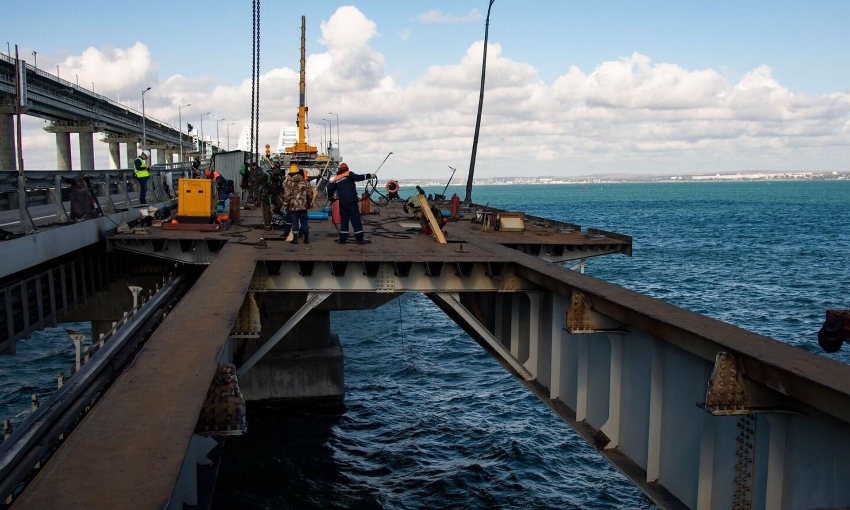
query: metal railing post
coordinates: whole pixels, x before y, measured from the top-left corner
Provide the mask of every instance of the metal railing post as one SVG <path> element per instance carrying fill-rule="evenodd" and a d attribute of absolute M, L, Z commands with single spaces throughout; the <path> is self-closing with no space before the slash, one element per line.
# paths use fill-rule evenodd
<path fill-rule="evenodd" d="M 62 177 L 58 173 L 54 175 L 54 186 L 53 195 L 56 206 L 56 215 L 59 222 L 66 223 L 70 221 L 62 201 Z"/>
<path fill-rule="evenodd" d="M 108 172 L 104 174 L 105 198 L 107 212 L 112 213 L 116 212 L 116 208 L 112 198 L 111 187 L 111 182 L 110 175 Z"/>
<path fill-rule="evenodd" d="M 18 175 L 18 199 L 20 222 L 22 231 L 26 233 L 36 230 L 35 226 L 29 213 L 27 206 L 27 202 L 25 178 L 22 173 Z"/>
<path fill-rule="evenodd" d="M 132 204 L 129 194 L 128 181 L 126 172 L 121 172 L 122 180 L 122 189 L 124 200 L 125 206 L 128 210 Z"/>

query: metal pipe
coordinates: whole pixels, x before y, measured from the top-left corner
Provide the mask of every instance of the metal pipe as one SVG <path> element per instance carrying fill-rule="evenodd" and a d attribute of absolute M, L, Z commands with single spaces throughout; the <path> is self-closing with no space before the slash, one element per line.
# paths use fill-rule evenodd
<path fill-rule="evenodd" d="M 180 163 L 182 164 L 184 161 L 183 151 L 182 136 L 182 113 L 181 111 L 182 107 L 186 107 L 191 106 L 191 103 L 184 105 L 179 105 L 178 108 L 179 135 L 180 155 Z"/>
<path fill-rule="evenodd" d="M 144 151 L 147 145 L 146 142 L 146 129 L 145 108 L 145 101 L 144 96 L 147 91 L 151 90 L 151 87 L 148 87 L 142 91 L 142 150 Z"/>
<path fill-rule="evenodd" d="M 472 187 L 479 135 L 481 118 L 483 106 L 486 64 L 489 24 L 490 11 L 495 0 L 490 0 L 485 25 L 485 33 L 480 92 L 477 117 L 470 163 L 466 188 L 466 192 L 464 201 L 468 203 L 472 201 Z"/>

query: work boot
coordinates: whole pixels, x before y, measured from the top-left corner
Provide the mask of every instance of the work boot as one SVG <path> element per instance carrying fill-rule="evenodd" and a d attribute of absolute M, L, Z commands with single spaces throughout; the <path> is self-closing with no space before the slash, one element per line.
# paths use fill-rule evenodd
<path fill-rule="evenodd" d="M 304 244 L 310 244 L 309 239 L 309 234 L 304 234 L 304 241 L 303 239 Z"/>
<path fill-rule="evenodd" d="M 292 242 L 291 240 L 291 244 L 298 244 L 298 237 L 296 236 L 294 236 Z"/>
<path fill-rule="evenodd" d="M 344 244 L 346 243 L 346 239 L 342 238 L 338 238 L 340 239 L 336 239 L 335 242 L 339 244 Z"/>
<path fill-rule="evenodd" d="M 359 238 L 354 242 L 359 245 L 365 244 L 369 244 L 373 241 L 369 240 L 367 240 L 363 238 Z"/>

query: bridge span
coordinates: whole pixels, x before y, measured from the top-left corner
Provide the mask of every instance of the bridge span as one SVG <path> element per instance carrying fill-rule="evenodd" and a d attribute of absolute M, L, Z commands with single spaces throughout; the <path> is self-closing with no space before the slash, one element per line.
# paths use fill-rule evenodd
<path fill-rule="evenodd" d="M 111 253 L 127 253 L 189 267 L 207 267 L 182 300 L 151 333 L 139 354 L 64 440 L 48 435 L 33 438 L 18 430 L 0 446 L 0 475 L 12 472 L 5 460 L 30 440 L 56 449 L 22 492 L 8 482 L 0 483 L 0 498 L 13 497 L 12 508 L 181 508 L 204 501 L 200 472 L 211 448 L 227 434 L 241 434 L 245 409 L 238 400 L 257 401 L 340 400 L 344 397 L 343 352 L 328 320 L 333 310 L 376 308 L 405 292 L 422 292 L 566 423 L 662 508 L 740 508 L 787 509 L 850 506 L 850 463 L 850 367 L 565 268 L 592 256 L 631 253 L 631 238 L 529 216 L 522 231 L 484 231 L 474 208 L 447 228 L 447 243 L 408 233 L 400 206 L 389 204 L 369 220 L 384 233 L 367 245 L 335 245 L 336 233 L 328 222 L 314 222 L 310 245 L 283 243 L 276 234 L 240 228 L 223 233 L 152 228 L 108 236 Z M 239 381 L 228 405 L 210 404 L 209 395 L 223 395 L 211 381 Z M 257 211 L 243 211 L 242 223 L 258 222 Z"/>
<path fill-rule="evenodd" d="M 47 120 L 45 131 L 56 134 L 57 170 L 72 171 L 70 134 L 74 133 L 79 136 L 81 170 L 94 170 L 94 133 L 101 133 L 100 142 L 109 143 L 110 169 L 130 168 L 140 149 L 153 149 L 156 155 L 156 164 L 174 163 L 174 158 L 183 151 L 184 158 L 191 154 L 207 154 L 207 150 L 220 151 L 215 144 L 184 133 L 181 125 L 177 128 L 84 87 L 68 81 L 20 60 L 23 79 L 17 79 L 15 58 L 0 53 L 0 170 L 17 170 L 13 117 L 16 112 L 16 83 L 22 83 L 21 113 Z M 120 144 L 125 144 L 125 156 L 122 161 Z M 142 148 L 143 130 L 147 144 Z"/>

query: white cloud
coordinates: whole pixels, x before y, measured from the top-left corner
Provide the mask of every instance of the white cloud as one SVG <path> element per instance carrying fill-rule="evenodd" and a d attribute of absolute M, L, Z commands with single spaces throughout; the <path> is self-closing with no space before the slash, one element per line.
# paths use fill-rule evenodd
<path fill-rule="evenodd" d="M 412 31 L 408 28 L 404 28 L 398 31 L 398 35 L 401 40 L 405 42 L 407 42 L 411 40 L 413 35 Z"/>
<path fill-rule="evenodd" d="M 482 13 L 477 9 L 472 9 L 469 13 L 464 16 L 457 16 L 450 14 L 445 14 L 438 10 L 432 10 L 418 15 L 419 21 L 425 24 L 452 23 L 469 23 L 482 19 Z"/>
<path fill-rule="evenodd" d="M 771 68 L 763 65 L 733 78 L 712 69 L 689 70 L 672 63 L 658 63 L 639 53 L 602 62 L 588 72 L 568 66 L 553 83 L 545 83 L 531 64 L 505 57 L 499 44 L 489 45 L 486 88 L 476 174 L 481 177 L 505 175 L 568 175 L 614 172 L 646 173 L 764 169 L 846 169 L 845 148 L 850 132 L 850 93 L 844 91 L 816 97 L 795 94 L 773 77 Z M 312 129 L 311 143 L 319 145 L 322 118 L 333 121 L 332 138 L 337 139 L 337 118 L 326 112 L 339 113 L 342 154 L 355 170 L 373 170 L 390 150 L 395 153 L 381 172 L 388 178 L 443 174 L 447 165 L 464 168 L 468 165 L 477 110 L 483 42 L 474 42 L 456 64 L 431 67 L 404 87 L 395 81 L 384 57 L 370 45 L 379 28 L 354 7 L 340 7 L 321 27 L 320 47 L 308 47 L 306 91 Z M 183 110 L 183 121 L 199 126 L 201 112 L 213 111 L 205 120 L 204 134 L 214 139 L 218 119 L 223 144 L 227 123 L 233 139 L 250 120 L 251 79 L 232 86 L 219 85 L 207 77 L 172 76 L 159 81 L 156 62 L 145 46 L 139 43 L 127 49 L 89 49 L 77 57 L 68 57 L 61 66 L 98 74 L 97 81 L 114 87 L 109 96 L 132 94 L 135 100 L 144 85 L 154 86 L 146 96 L 149 115 L 176 124 L 178 104 L 194 104 Z M 294 124 L 299 97 L 297 68 L 274 68 L 262 74 L 260 85 L 260 144 L 275 144 L 281 126 Z M 53 137 L 40 130 L 41 121 L 30 120 L 25 137 L 27 168 L 55 168 Z M 97 144 L 97 167 L 107 166 L 106 144 Z"/>

